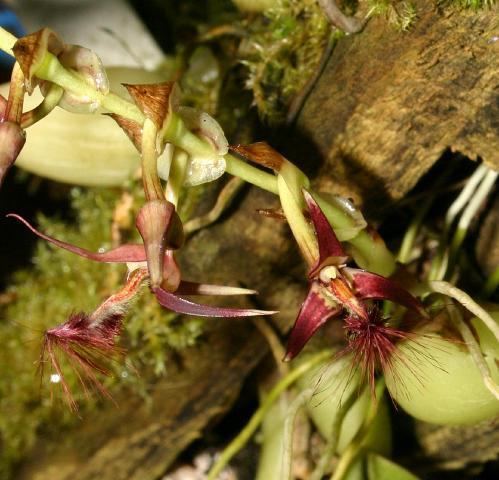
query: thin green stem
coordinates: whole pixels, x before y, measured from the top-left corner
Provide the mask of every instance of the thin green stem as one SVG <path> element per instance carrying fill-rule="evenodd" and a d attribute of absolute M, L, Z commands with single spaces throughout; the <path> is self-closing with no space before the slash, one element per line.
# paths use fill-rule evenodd
<path fill-rule="evenodd" d="M 206 480 L 215 480 L 217 476 L 237 452 L 242 449 L 255 432 L 269 409 L 278 398 L 280 394 L 295 382 L 302 375 L 331 356 L 331 351 L 324 351 L 315 355 L 292 371 L 275 385 L 264 400 L 259 408 L 252 417 L 249 422 L 239 434 L 224 450 L 211 469 Z"/>
<path fill-rule="evenodd" d="M 428 211 L 435 197 L 435 192 L 426 198 L 423 204 L 417 211 L 404 236 L 397 258 L 399 262 L 404 264 L 409 262 L 414 243 L 417 235 L 421 227 L 422 222 Z"/>
<path fill-rule="evenodd" d="M 182 150 L 175 148 L 172 155 L 172 159 L 166 191 L 166 199 L 175 205 L 176 209 L 178 207 L 178 203 L 180 196 L 180 194 L 184 181 L 188 164 L 188 154 Z"/>
<path fill-rule="evenodd" d="M 466 236 L 473 217 L 474 218 L 482 204 L 494 186 L 499 173 L 491 170 L 487 168 L 487 171 L 481 182 L 477 188 L 459 220 L 449 251 L 449 275 L 451 275 L 455 264 L 455 260 L 460 247 Z"/>
<path fill-rule="evenodd" d="M 332 426 L 331 435 L 318 463 L 315 469 L 310 476 L 310 480 L 321 480 L 326 472 L 337 449 L 340 436 L 342 423 L 345 417 L 357 398 L 356 389 L 352 389 L 349 393 L 346 399 L 343 399 L 338 413 L 335 417 Z"/>
<path fill-rule="evenodd" d="M 481 320 L 494 335 L 497 341 L 499 341 L 499 326 L 492 316 L 469 296 L 468 294 L 451 284 L 444 281 L 433 281 L 429 283 L 432 290 L 455 299 L 465 307 L 469 311 Z"/>
<path fill-rule="evenodd" d="M 78 93 L 78 95 L 85 96 L 90 100 L 101 106 L 108 111 L 142 124 L 145 118 L 143 114 L 137 106 L 113 93 L 103 94 L 84 81 L 79 75 L 64 68 L 57 58 L 57 57 L 47 52 L 40 66 L 35 73 L 36 77 L 55 83 L 67 91 Z"/>
<path fill-rule="evenodd" d="M 487 279 L 483 289 L 483 293 L 484 297 L 488 298 L 489 297 L 499 288 L 499 266 L 497 266 L 495 270 L 489 276 Z"/>
<path fill-rule="evenodd" d="M 163 190 L 157 171 L 157 160 L 158 156 L 156 146 L 156 142 L 158 130 L 154 122 L 150 119 L 146 118 L 143 126 L 141 150 L 142 158 L 142 177 L 145 195 L 147 200 L 160 200 L 164 198 Z"/>
<path fill-rule="evenodd" d="M 52 111 L 58 104 L 64 92 L 64 90 L 60 87 L 58 85 L 52 84 L 49 89 L 42 102 L 36 107 L 33 110 L 23 113 L 22 117 L 21 126 L 24 129 L 29 127 L 42 119 Z"/>
<path fill-rule="evenodd" d="M 315 391 L 315 388 L 309 388 L 306 390 L 301 392 L 292 402 L 287 409 L 284 423 L 283 444 L 284 442 L 283 455 L 281 461 L 281 472 L 282 480 L 292 480 L 292 464 L 294 424 L 299 411 L 310 399 L 313 395 Z"/>
<path fill-rule="evenodd" d="M 342 455 L 330 480 L 343 480 L 353 462 L 357 459 L 363 448 L 368 434 L 378 412 L 379 405 L 385 388 L 385 383 L 384 379 L 379 379 L 376 385 L 375 396 L 370 401 L 369 409 L 365 418 L 364 422 L 350 444 Z"/>
<path fill-rule="evenodd" d="M 318 244 L 313 229 L 304 216 L 303 211 L 303 206 L 297 202 L 292 183 L 287 181 L 285 177 L 279 173 L 277 179 L 280 201 L 287 220 L 293 234 L 305 259 L 310 267 L 314 265 L 319 257 Z M 301 198 L 303 196 L 300 190 Z"/>
<path fill-rule="evenodd" d="M 258 187 L 277 195 L 279 194 L 277 183 L 277 179 L 275 175 L 266 172 L 249 164 L 229 153 L 224 157 L 226 161 L 226 172 Z"/>
<path fill-rule="evenodd" d="M 489 367 L 486 362 L 481 351 L 479 343 L 475 338 L 471 330 L 463 320 L 461 315 L 455 306 L 447 306 L 447 311 L 452 322 L 456 328 L 457 328 L 466 344 L 472 358 L 482 377 L 485 386 L 499 401 L 499 387 L 492 377 Z"/>

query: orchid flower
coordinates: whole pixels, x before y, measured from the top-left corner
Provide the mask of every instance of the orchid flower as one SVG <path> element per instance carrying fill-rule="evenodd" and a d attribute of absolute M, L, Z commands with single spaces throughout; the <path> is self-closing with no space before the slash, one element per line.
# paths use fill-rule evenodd
<path fill-rule="evenodd" d="M 158 285 L 152 284 L 151 289 L 159 303 L 164 307 L 175 312 L 182 314 L 213 317 L 241 317 L 272 314 L 277 312 L 252 309 L 226 308 L 199 304 L 185 298 L 181 295 L 230 295 L 253 294 L 257 291 L 236 287 L 215 285 L 191 282 L 181 280 L 179 269 L 173 254 L 173 245 L 167 243 L 167 247 L 163 253 L 162 282 Z M 126 263 L 130 271 L 144 267 L 147 260 L 147 250 L 143 244 L 125 244 L 105 252 L 93 252 L 54 238 L 43 233 L 34 228 L 28 221 L 16 214 L 8 214 L 7 217 L 15 218 L 21 222 L 37 236 L 61 248 L 80 256 L 94 261 L 106 263 Z M 148 265 L 148 273 L 143 279 L 150 278 L 152 267 Z M 173 205 L 169 204 L 170 214 L 173 218 L 174 212 Z M 140 224 L 140 212 L 136 223 Z"/>
<path fill-rule="evenodd" d="M 75 412 L 78 408 L 63 374 L 56 351 L 64 353 L 74 369 L 85 392 L 92 386 L 101 393 L 109 396 L 96 374 L 109 375 L 110 370 L 107 364 L 125 352 L 116 344 L 116 338 L 120 335 L 124 317 L 132 300 L 137 296 L 146 280 L 160 305 L 181 314 L 215 317 L 241 317 L 272 314 L 276 312 L 248 309 L 219 307 L 199 304 L 185 298 L 181 295 L 228 295 L 255 294 L 254 290 L 235 287 L 203 284 L 181 280 L 179 269 L 174 257 L 173 249 L 179 246 L 180 239 L 174 205 L 166 201 L 166 209 L 159 208 L 152 202 L 147 202 L 137 216 L 137 226 L 144 240 L 144 244 L 126 244 L 105 252 L 93 252 L 54 238 L 39 231 L 19 215 L 11 214 L 7 216 L 18 220 L 39 237 L 58 247 L 93 261 L 109 263 L 127 263 L 129 274 L 123 288 L 109 297 L 92 313 L 72 313 L 67 321 L 45 332 L 40 364 L 42 372 L 45 362 L 50 362 L 70 407 Z M 162 266 L 155 265 L 155 258 L 162 258 Z"/>
<path fill-rule="evenodd" d="M 389 351 L 382 346 L 387 336 L 400 337 L 401 332 L 394 330 L 389 332 L 376 309 L 372 309 L 366 300 L 389 300 L 415 311 L 426 317 L 422 304 L 406 290 L 390 279 L 364 270 L 347 266 L 348 257 L 324 214 L 310 193 L 304 190 L 304 196 L 314 228 L 318 245 L 319 256 L 310 269 L 308 274 L 310 285 L 308 294 L 302 305 L 289 338 L 285 360 L 290 360 L 298 354 L 317 329 L 331 319 L 346 315 L 346 329 L 350 336 L 350 349 L 358 353 L 368 342 L 371 347 L 368 357 L 363 357 L 370 362 L 366 369 L 372 369 L 371 352 L 375 350 L 382 354 Z"/>

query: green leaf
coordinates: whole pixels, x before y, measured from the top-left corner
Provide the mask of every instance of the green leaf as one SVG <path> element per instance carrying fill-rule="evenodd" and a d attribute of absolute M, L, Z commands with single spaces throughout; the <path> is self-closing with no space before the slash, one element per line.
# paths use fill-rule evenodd
<path fill-rule="evenodd" d="M 402 467 L 379 455 L 375 454 L 368 454 L 367 459 L 368 480 L 419 480 L 417 477 Z"/>

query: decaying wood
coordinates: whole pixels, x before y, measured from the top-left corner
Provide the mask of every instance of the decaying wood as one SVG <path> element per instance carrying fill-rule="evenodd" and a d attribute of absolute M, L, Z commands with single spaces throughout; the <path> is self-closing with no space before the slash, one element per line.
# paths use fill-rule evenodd
<path fill-rule="evenodd" d="M 449 6 L 440 10 L 433 0 L 419 0 L 415 3 L 420 14 L 412 30 L 404 33 L 397 32 L 381 18 L 371 20 L 362 33 L 341 39 L 297 120 L 297 130 L 303 134 L 297 146 L 289 149 L 304 162 L 322 164 L 319 174 L 319 187 L 326 191 L 336 191 L 378 207 L 407 193 L 440 157 L 446 149 L 460 152 L 472 159 L 481 158 L 491 167 L 499 169 L 499 83 L 497 75 L 499 68 L 499 50 L 497 8 L 478 11 L 462 10 Z"/>

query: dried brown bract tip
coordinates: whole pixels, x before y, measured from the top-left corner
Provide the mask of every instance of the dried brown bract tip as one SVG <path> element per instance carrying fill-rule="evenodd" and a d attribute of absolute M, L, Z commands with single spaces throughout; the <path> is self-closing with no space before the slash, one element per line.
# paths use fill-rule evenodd
<path fill-rule="evenodd" d="M 104 114 L 113 119 L 118 125 L 123 130 L 135 147 L 139 152 L 141 151 L 142 137 L 142 126 L 138 123 L 132 120 L 126 118 L 117 114 L 110 113 Z"/>
<path fill-rule="evenodd" d="M 159 130 L 162 128 L 167 117 L 172 108 L 172 94 L 175 84 L 174 82 L 164 82 L 156 84 L 139 84 L 135 85 L 129 84 L 123 84 L 135 103 L 147 118 L 151 119 Z"/>
<path fill-rule="evenodd" d="M 246 159 L 253 162 L 278 172 L 280 171 L 282 167 L 287 161 L 287 159 L 265 142 L 258 142 L 248 145 L 235 145 L 230 147 L 231 150 Z"/>
<path fill-rule="evenodd" d="M 31 93 L 39 82 L 33 78 L 37 70 L 40 66 L 47 52 L 51 53 L 57 56 L 64 50 L 64 44 L 58 35 L 49 28 L 44 28 L 36 32 L 21 38 L 16 42 L 13 48 L 14 55 L 22 70 L 25 77 L 25 83 L 28 93 Z"/>

